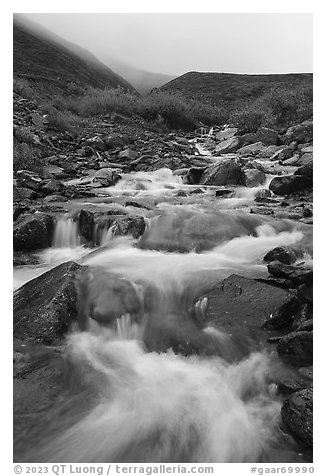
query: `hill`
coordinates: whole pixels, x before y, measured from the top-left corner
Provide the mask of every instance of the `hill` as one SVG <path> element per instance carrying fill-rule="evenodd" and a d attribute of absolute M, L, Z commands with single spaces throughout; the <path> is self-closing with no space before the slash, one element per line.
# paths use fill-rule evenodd
<path fill-rule="evenodd" d="M 254 100 L 267 93 L 275 87 L 285 91 L 291 91 L 303 88 L 312 88 L 312 81 L 313 75 L 309 73 L 299 74 L 281 74 L 257 75 L 203 72 L 189 72 L 172 80 L 159 89 L 169 93 L 179 93 L 188 99 L 192 99 L 218 106 L 225 105 L 232 106 Z"/>
<path fill-rule="evenodd" d="M 26 22 L 15 15 L 13 29 L 13 60 L 14 78 L 24 78 L 33 84 L 37 84 L 37 89 L 49 94 L 59 90 L 66 93 L 90 86 L 97 88 L 121 88 L 127 91 L 135 92 L 134 88 L 126 81 L 98 60 L 94 55 L 82 48 L 68 42 L 42 28 L 37 28 L 30 22 Z"/>

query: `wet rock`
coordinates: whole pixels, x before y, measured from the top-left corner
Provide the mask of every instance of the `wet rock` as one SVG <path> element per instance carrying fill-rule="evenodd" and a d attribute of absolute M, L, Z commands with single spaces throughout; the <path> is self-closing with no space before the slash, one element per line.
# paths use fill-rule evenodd
<path fill-rule="evenodd" d="M 313 216 L 313 213 L 311 209 L 307 207 L 304 207 L 302 211 L 302 216 L 305 218 L 309 218 Z"/>
<path fill-rule="evenodd" d="M 270 190 L 277 195 L 290 195 L 299 191 L 307 189 L 312 188 L 313 183 L 311 178 L 300 175 L 288 175 L 286 176 L 281 176 L 273 178 L 269 186 Z"/>
<path fill-rule="evenodd" d="M 282 337 L 279 342 L 277 346 L 277 352 L 280 358 L 287 363 L 297 367 L 308 366 L 313 363 L 313 331 L 295 331 Z"/>
<path fill-rule="evenodd" d="M 30 207 L 25 205 L 26 204 L 17 204 L 19 205 L 14 205 L 13 210 L 13 220 L 16 221 L 21 215 L 30 210 Z"/>
<path fill-rule="evenodd" d="M 313 329 L 313 319 L 309 319 L 301 324 L 296 328 L 296 331 L 312 331 Z"/>
<path fill-rule="evenodd" d="M 232 190 L 224 189 L 220 189 L 215 191 L 215 196 L 218 197 L 229 195 L 232 193 Z"/>
<path fill-rule="evenodd" d="M 274 261 L 269 263 L 267 267 L 269 273 L 273 276 L 287 279 L 292 281 L 294 286 L 299 286 L 300 284 L 304 284 L 311 285 L 313 278 L 313 270 L 304 266 L 299 265 L 295 266 L 284 264 L 277 261 Z"/>
<path fill-rule="evenodd" d="M 290 395 L 295 392 L 305 389 L 311 385 L 306 381 L 304 380 L 286 379 L 277 384 L 278 388 L 278 392 L 282 395 L 286 397 Z"/>
<path fill-rule="evenodd" d="M 266 176 L 265 173 L 259 170 L 255 169 L 246 169 L 245 171 L 244 169 L 245 177 L 245 185 L 248 187 L 256 187 L 263 184 L 266 180 Z"/>
<path fill-rule="evenodd" d="M 26 170 L 21 170 L 16 172 L 17 182 L 18 187 L 27 188 L 37 192 L 41 189 L 42 184 L 42 180 L 39 176 L 39 175 L 34 172 L 33 172 Z"/>
<path fill-rule="evenodd" d="M 42 213 L 36 213 L 33 215 L 26 215 L 20 218 L 14 226 L 13 235 L 13 241 L 14 251 L 30 251 L 45 248 L 51 245 L 54 228 L 54 221 L 53 216 Z"/>
<path fill-rule="evenodd" d="M 137 208 L 140 208 L 148 210 L 153 210 L 155 207 L 150 203 L 146 201 L 142 200 L 127 200 L 125 203 L 126 208 L 128 206 L 129 206 Z"/>
<path fill-rule="evenodd" d="M 37 198 L 37 193 L 33 190 L 29 188 L 24 187 L 20 187 L 14 186 L 13 189 L 13 200 L 15 201 L 19 201 L 27 199 L 32 200 Z"/>
<path fill-rule="evenodd" d="M 213 185 L 217 186 L 228 185 L 245 185 L 245 175 L 243 171 L 239 165 L 232 159 L 228 159 L 223 161 L 209 167 L 205 170 L 200 180 L 200 184 L 205 185 Z"/>
<path fill-rule="evenodd" d="M 195 185 L 199 184 L 205 170 L 205 168 L 201 167 L 192 167 L 188 170 L 187 177 L 187 183 L 191 185 Z"/>
<path fill-rule="evenodd" d="M 301 124 L 295 125 L 289 128 L 288 129 L 283 137 L 284 143 L 288 144 L 295 140 L 298 143 L 305 143 L 313 141 L 313 119 L 302 122 Z"/>
<path fill-rule="evenodd" d="M 83 330 L 87 329 L 90 318 L 104 325 L 116 326 L 116 320 L 126 314 L 130 314 L 132 322 L 139 322 L 144 311 L 143 303 L 138 294 L 135 286 L 126 279 L 102 270 L 95 269 L 91 270 L 86 267 L 79 275 L 77 284 L 78 294 L 78 305 L 79 313 L 78 320 L 80 328 Z"/>
<path fill-rule="evenodd" d="M 294 263 L 297 259 L 298 255 L 295 249 L 288 247 L 276 247 L 270 251 L 264 256 L 263 260 L 267 262 L 278 261 L 282 263 L 287 264 L 289 265 Z"/>
<path fill-rule="evenodd" d="M 283 323 L 291 319 L 299 307 L 299 302 L 294 293 L 279 288 L 237 275 L 232 275 L 224 280 L 209 293 L 207 295 L 208 300 L 207 304 L 206 317 L 208 322 L 213 321 L 225 330 L 229 330 L 236 326 L 256 328 L 265 325 L 266 322 Z"/>
<path fill-rule="evenodd" d="M 309 446 L 313 446 L 313 389 L 311 386 L 310 388 L 298 391 L 289 396 L 283 403 L 281 411 L 282 420 L 284 424 L 294 436 L 301 440 Z"/>
<path fill-rule="evenodd" d="M 27 342 L 52 344 L 63 337 L 68 330 L 71 324 L 77 317 L 77 312 L 75 282 L 76 277 L 83 267 L 73 262 L 68 262 L 58 266 L 25 284 L 14 293 L 14 337 L 23 341 Z"/>
<path fill-rule="evenodd" d="M 298 168 L 294 173 L 294 175 L 303 176 L 312 179 L 313 177 L 313 163 L 312 161 L 310 162 L 305 164 Z"/>
<path fill-rule="evenodd" d="M 278 132 L 270 128 L 262 127 L 257 130 L 257 131 L 255 135 L 256 137 L 256 142 L 262 142 L 265 144 L 272 145 L 276 145 L 278 141 Z"/>
<path fill-rule="evenodd" d="M 84 237 L 87 242 L 91 242 L 93 240 L 94 226 L 94 215 L 91 211 L 82 209 L 79 214 L 78 220 L 79 234 L 83 237 Z"/>
<path fill-rule="evenodd" d="M 215 148 L 214 153 L 217 155 L 225 154 L 233 152 L 237 150 L 240 146 L 240 139 L 237 137 L 234 137 L 221 141 Z"/>
<path fill-rule="evenodd" d="M 102 168 L 95 173 L 95 180 L 105 187 L 109 187 L 116 184 L 122 178 L 120 174 L 115 169 L 109 168 Z"/>
<path fill-rule="evenodd" d="M 114 235 L 132 235 L 136 239 L 140 238 L 144 232 L 146 227 L 145 222 L 143 217 L 139 216 L 135 216 L 131 217 L 127 216 L 122 216 L 117 218 L 114 222 Z"/>

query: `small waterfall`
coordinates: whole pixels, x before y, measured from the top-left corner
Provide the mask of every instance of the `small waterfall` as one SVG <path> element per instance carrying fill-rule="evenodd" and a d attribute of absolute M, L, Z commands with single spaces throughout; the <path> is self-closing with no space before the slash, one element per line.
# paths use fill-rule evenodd
<path fill-rule="evenodd" d="M 103 246 L 109 244 L 113 239 L 115 235 L 115 225 L 113 225 L 107 229 L 105 229 L 101 230 L 100 238 L 99 243 L 100 241 L 100 246 Z"/>
<path fill-rule="evenodd" d="M 71 218 L 65 217 L 59 217 L 56 223 L 55 228 L 53 243 L 53 248 L 74 248 L 81 245 L 81 241 L 78 230 L 78 223 Z"/>

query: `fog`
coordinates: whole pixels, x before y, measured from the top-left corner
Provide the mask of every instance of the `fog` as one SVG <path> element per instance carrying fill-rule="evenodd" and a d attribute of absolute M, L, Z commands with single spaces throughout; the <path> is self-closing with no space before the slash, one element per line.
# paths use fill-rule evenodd
<path fill-rule="evenodd" d="M 312 14 L 300 13 L 236 13 L 232 14 L 212 13 L 92 13 L 32 13 L 23 15 L 68 40 L 78 44 L 90 51 L 109 66 L 107 58 L 112 57 L 127 63 L 136 68 L 159 73 L 179 75 L 189 71 L 207 71 L 258 74 L 298 72 L 312 72 L 312 29 L 313 19 Z"/>

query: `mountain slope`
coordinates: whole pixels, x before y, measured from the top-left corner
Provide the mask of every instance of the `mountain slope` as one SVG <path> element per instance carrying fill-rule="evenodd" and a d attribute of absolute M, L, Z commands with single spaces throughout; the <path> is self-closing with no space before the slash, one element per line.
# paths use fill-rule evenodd
<path fill-rule="evenodd" d="M 282 74 L 260 75 L 237 74 L 225 73 L 195 72 L 189 72 L 165 84 L 160 90 L 168 92 L 177 92 L 190 99 L 196 99 L 210 104 L 219 105 L 223 103 L 231 104 L 256 98 L 268 92 L 271 88 L 276 86 L 285 90 L 291 90 L 303 87 L 312 88 L 312 74 L 308 73 L 300 74 Z"/>
<path fill-rule="evenodd" d="M 120 87 L 126 90 L 135 91 L 131 85 L 98 60 L 95 56 L 76 45 L 75 52 L 63 44 L 64 40 L 59 41 L 56 35 L 49 33 L 44 29 L 34 29 L 30 24 L 26 24 L 15 17 L 13 29 L 13 55 L 14 77 L 23 77 L 35 83 L 50 92 L 55 88 L 69 93 L 69 88 L 75 85 L 83 87 L 90 86 L 98 88 L 110 87 L 115 88 Z M 80 54 L 75 53 L 79 50 Z"/>
<path fill-rule="evenodd" d="M 159 88 L 175 78 L 175 76 L 165 74 L 161 73 L 155 73 L 143 70 L 138 69 L 115 58 L 107 56 L 109 57 L 103 59 L 104 63 L 108 65 L 113 68 L 115 72 L 116 72 L 128 81 L 137 91 L 143 95 L 150 93 L 152 89 Z"/>

